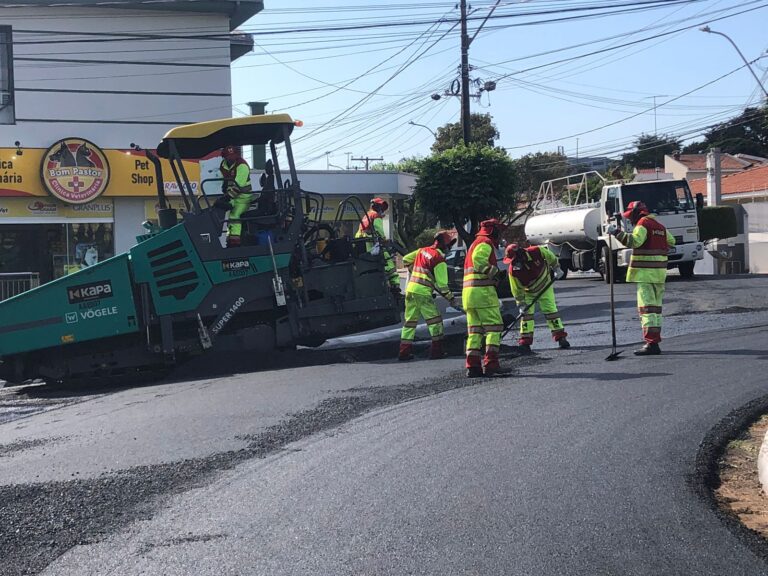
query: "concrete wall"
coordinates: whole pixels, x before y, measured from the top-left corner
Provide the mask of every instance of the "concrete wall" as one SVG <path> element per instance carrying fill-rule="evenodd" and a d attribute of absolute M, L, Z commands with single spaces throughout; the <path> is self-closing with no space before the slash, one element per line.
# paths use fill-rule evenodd
<path fill-rule="evenodd" d="M 86 9 L 62 6 L 39 8 L 0 8 L 0 24 L 12 26 L 13 38 L 16 123 L 2 127 L 0 146 L 10 147 L 17 139 L 24 147 L 44 148 L 60 138 L 76 136 L 86 138 L 103 148 L 127 148 L 133 142 L 154 148 L 166 131 L 178 124 L 231 116 L 230 46 L 228 41 L 195 38 L 176 40 L 122 39 L 110 33 L 171 35 L 229 34 L 228 16 L 96 8 Z M 97 32 L 108 36 L 83 36 L 83 32 Z M 85 39 L 98 42 L 70 42 Z"/>
<path fill-rule="evenodd" d="M 750 271 L 753 273 L 768 273 L 768 202 L 753 202 L 741 204 L 747 212 L 749 220 L 749 245 Z"/>

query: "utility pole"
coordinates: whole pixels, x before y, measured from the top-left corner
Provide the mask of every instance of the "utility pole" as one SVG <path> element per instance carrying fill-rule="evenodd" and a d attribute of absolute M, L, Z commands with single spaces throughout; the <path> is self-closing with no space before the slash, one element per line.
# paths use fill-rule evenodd
<path fill-rule="evenodd" d="M 368 157 L 366 156 L 367 157 L 354 158 L 353 156 L 352 161 L 356 161 L 365 162 L 365 170 L 368 171 L 369 169 L 369 165 L 370 161 L 383 161 L 383 157 L 373 158 Z"/>
<path fill-rule="evenodd" d="M 467 4 L 466 0 L 461 0 L 460 4 L 461 16 L 461 120 L 463 131 L 463 140 L 465 145 L 469 144 L 471 140 L 471 127 L 470 104 L 469 81 L 469 64 L 468 53 L 470 42 L 467 30 Z"/>

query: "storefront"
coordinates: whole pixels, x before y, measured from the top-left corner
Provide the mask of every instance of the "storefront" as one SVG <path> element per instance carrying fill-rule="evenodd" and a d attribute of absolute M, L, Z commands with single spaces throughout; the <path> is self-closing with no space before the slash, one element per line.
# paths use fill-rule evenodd
<path fill-rule="evenodd" d="M 41 284 L 95 264 L 126 250 L 135 243 L 135 236 L 143 233 L 142 221 L 156 218 L 157 186 L 154 168 L 143 154 L 128 150 L 101 150 L 96 144 L 80 138 L 70 138 L 53 143 L 48 149 L 0 148 L 0 274 L 37 273 Z M 166 193 L 175 207 L 181 207 L 180 195 L 169 166 L 163 165 Z M 186 167 L 193 189 L 197 189 L 200 171 L 198 163 L 189 161 Z"/>

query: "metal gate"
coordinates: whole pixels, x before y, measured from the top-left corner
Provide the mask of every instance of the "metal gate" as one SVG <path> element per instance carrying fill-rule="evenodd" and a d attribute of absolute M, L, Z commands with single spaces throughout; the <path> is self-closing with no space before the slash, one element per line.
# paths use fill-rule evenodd
<path fill-rule="evenodd" d="M 6 273 L 0 274 L 0 301 L 10 298 L 36 287 L 40 286 L 39 273 L 35 272 L 25 272 L 23 273 Z"/>

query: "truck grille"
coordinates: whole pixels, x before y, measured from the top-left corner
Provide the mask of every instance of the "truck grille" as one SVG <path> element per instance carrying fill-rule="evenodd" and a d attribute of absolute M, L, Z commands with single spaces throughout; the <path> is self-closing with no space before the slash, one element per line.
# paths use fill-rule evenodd
<path fill-rule="evenodd" d="M 187 251 L 179 239 L 164 246 L 155 249 L 147 253 L 149 258 L 153 276 L 160 296 L 171 296 L 178 300 L 182 300 L 199 286 L 199 277 L 190 259 Z"/>

